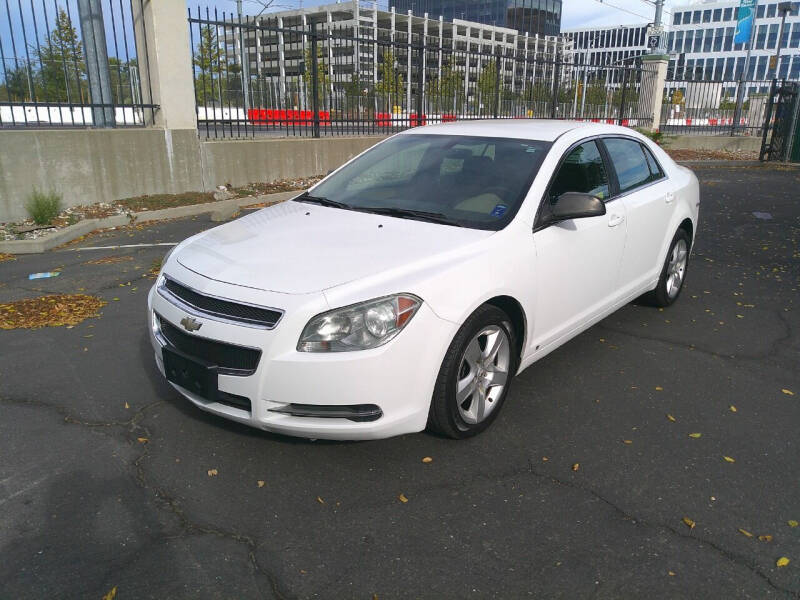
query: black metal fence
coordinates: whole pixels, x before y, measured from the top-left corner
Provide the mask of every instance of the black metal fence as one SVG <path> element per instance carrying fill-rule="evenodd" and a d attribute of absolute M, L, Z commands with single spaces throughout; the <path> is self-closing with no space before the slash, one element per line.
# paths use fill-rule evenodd
<path fill-rule="evenodd" d="M 563 59 L 556 41 L 543 49 L 522 36 L 500 42 L 420 34 L 355 25 L 355 21 L 303 23 L 300 17 L 238 18 L 226 13 L 198 8 L 189 12 L 196 103 L 199 132 L 207 137 L 314 136 L 385 134 L 424 124 L 482 118 L 547 118 L 589 120 L 644 127 L 652 125 L 649 98 L 656 80 L 655 72 L 637 65 L 595 66 L 575 65 Z"/>
<path fill-rule="evenodd" d="M 152 121 L 156 106 L 144 100 L 151 97 L 149 75 L 146 62 L 146 48 L 136 48 L 146 44 L 143 20 L 144 0 L 0 0 L 0 128 L 35 127 L 88 127 L 142 126 Z"/>
<path fill-rule="evenodd" d="M 765 125 L 766 111 L 772 80 L 734 81 L 708 80 L 667 80 L 665 84 L 660 125 L 660 129 L 663 133 L 690 135 L 761 136 Z"/>

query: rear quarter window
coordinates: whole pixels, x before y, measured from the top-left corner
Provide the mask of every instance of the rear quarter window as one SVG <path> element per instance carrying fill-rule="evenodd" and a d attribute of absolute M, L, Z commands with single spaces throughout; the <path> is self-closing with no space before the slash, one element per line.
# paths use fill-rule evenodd
<path fill-rule="evenodd" d="M 652 181 L 652 172 L 643 148 L 639 142 L 634 140 L 621 138 L 607 138 L 602 141 L 606 147 L 611 162 L 616 173 L 620 193 L 624 193 L 646 184 Z"/>

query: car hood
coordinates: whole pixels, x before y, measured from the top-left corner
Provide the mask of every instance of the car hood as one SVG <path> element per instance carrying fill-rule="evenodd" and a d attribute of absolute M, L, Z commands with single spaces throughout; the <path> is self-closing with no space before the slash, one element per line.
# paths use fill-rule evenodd
<path fill-rule="evenodd" d="M 178 248 L 175 257 L 181 265 L 199 274 L 218 281 L 268 291 L 293 294 L 312 293 L 397 268 L 406 268 L 415 262 L 425 263 L 431 259 L 490 236 L 493 232 L 391 217 L 289 201 L 265 209 L 200 234 Z"/>

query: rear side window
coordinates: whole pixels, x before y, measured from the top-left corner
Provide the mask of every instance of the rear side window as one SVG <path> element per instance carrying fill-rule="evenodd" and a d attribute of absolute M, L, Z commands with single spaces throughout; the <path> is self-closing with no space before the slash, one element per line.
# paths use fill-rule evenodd
<path fill-rule="evenodd" d="M 581 144 L 570 151 L 559 168 L 550 189 L 550 203 L 554 205 L 559 196 L 567 192 L 578 192 L 591 194 L 603 200 L 607 199 L 609 195 L 609 181 L 600 152 L 595 141 L 591 141 Z"/>
<path fill-rule="evenodd" d="M 634 189 L 651 181 L 652 173 L 643 149 L 638 141 L 620 138 L 609 138 L 603 140 L 616 173 L 619 186 L 619 192 L 623 193 Z"/>
<path fill-rule="evenodd" d="M 651 181 L 655 181 L 660 179 L 664 177 L 663 171 L 661 169 L 653 154 L 648 147 L 643 144 L 641 144 L 647 159 L 651 174 Z"/>

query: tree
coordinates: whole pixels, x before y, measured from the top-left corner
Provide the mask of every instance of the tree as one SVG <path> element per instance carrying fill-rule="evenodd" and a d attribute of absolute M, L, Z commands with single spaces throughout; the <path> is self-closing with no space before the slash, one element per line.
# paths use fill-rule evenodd
<path fill-rule="evenodd" d="M 322 110 L 324 106 L 324 101 L 326 97 L 326 91 L 330 86 L 330 77 L 322 59 L 322 49 L 318 44 L 317 49 L 317 102 L 318 110 Z M 313 94 L 313 65 L 311 57 L 311 48 L 306 48 L 304 55 L 304 68 L 303 77 L 306 89 L 307 106 L 313 106 L 312 102 Z"/>
<path fill-rule="evenodd" d="M 394 103 L 400 101 L 405 90 L 405 85 L 403 75 L 398 73 L 395 63 L 395 58 L 391 50 L 386 50 L 382 56 L 382 61 L 379 68 L 379 79 L 375 86 L 375 93 L 382 98 L 390 111 Z"/>
<path fill-rule="evenodd" d="M 211 25 L 205 25 L 200 28 L 200 40 L 194 53 L 193 60 L 195 75 L 195 92 L 198 105 L 214 104 L 216 102 L 222 103 L 222 93 L 219 79 L 221 74 L 227 65 L 224 51 L 218 42 L 216 28 Z"/>
<path fill-rule="evenodd" d="M 498 82 L 498 75 L 495 61 L 491 59 L 484 64 L 478 77 L 477 86 L 479 94 L 479 101 L 483 110 L 483 114 L 494 114 L 496 106 L 496 98 L 495 93 Z"/>
<path fill-rule="evenodd" d="M 56 16 L 55 27 L 36 51 L 40 65 L 37 76 L 36 99 L 40 101 L 82 103 L 88 96 L 85 77 L 86 69 L 82 52 L 82 46 L 78 34 L 65 10 L 61 7 Z"/>
<path fill-rule="evenodd" d="M 453 69 L 451 63 L 449 62 L 443 65 L 440 77 L 432 79 L 429 83 L 427 92 L 429 101 L 428 104 L 434 111 L 444 113 L 456 113 L 461 112 L 464 101 L 464 88 L 463 75 Z"/>
<path fill-rule="evenodd" d="M 0 86 L 0 99 L 12 102 L 17 102 L 32 101 L 31 93 L 33 86 L 32 77 L 32 73 L 26 66 L 22 64 L 13 69 L 9 69 L 5 74 L 5 83 Z"/>

